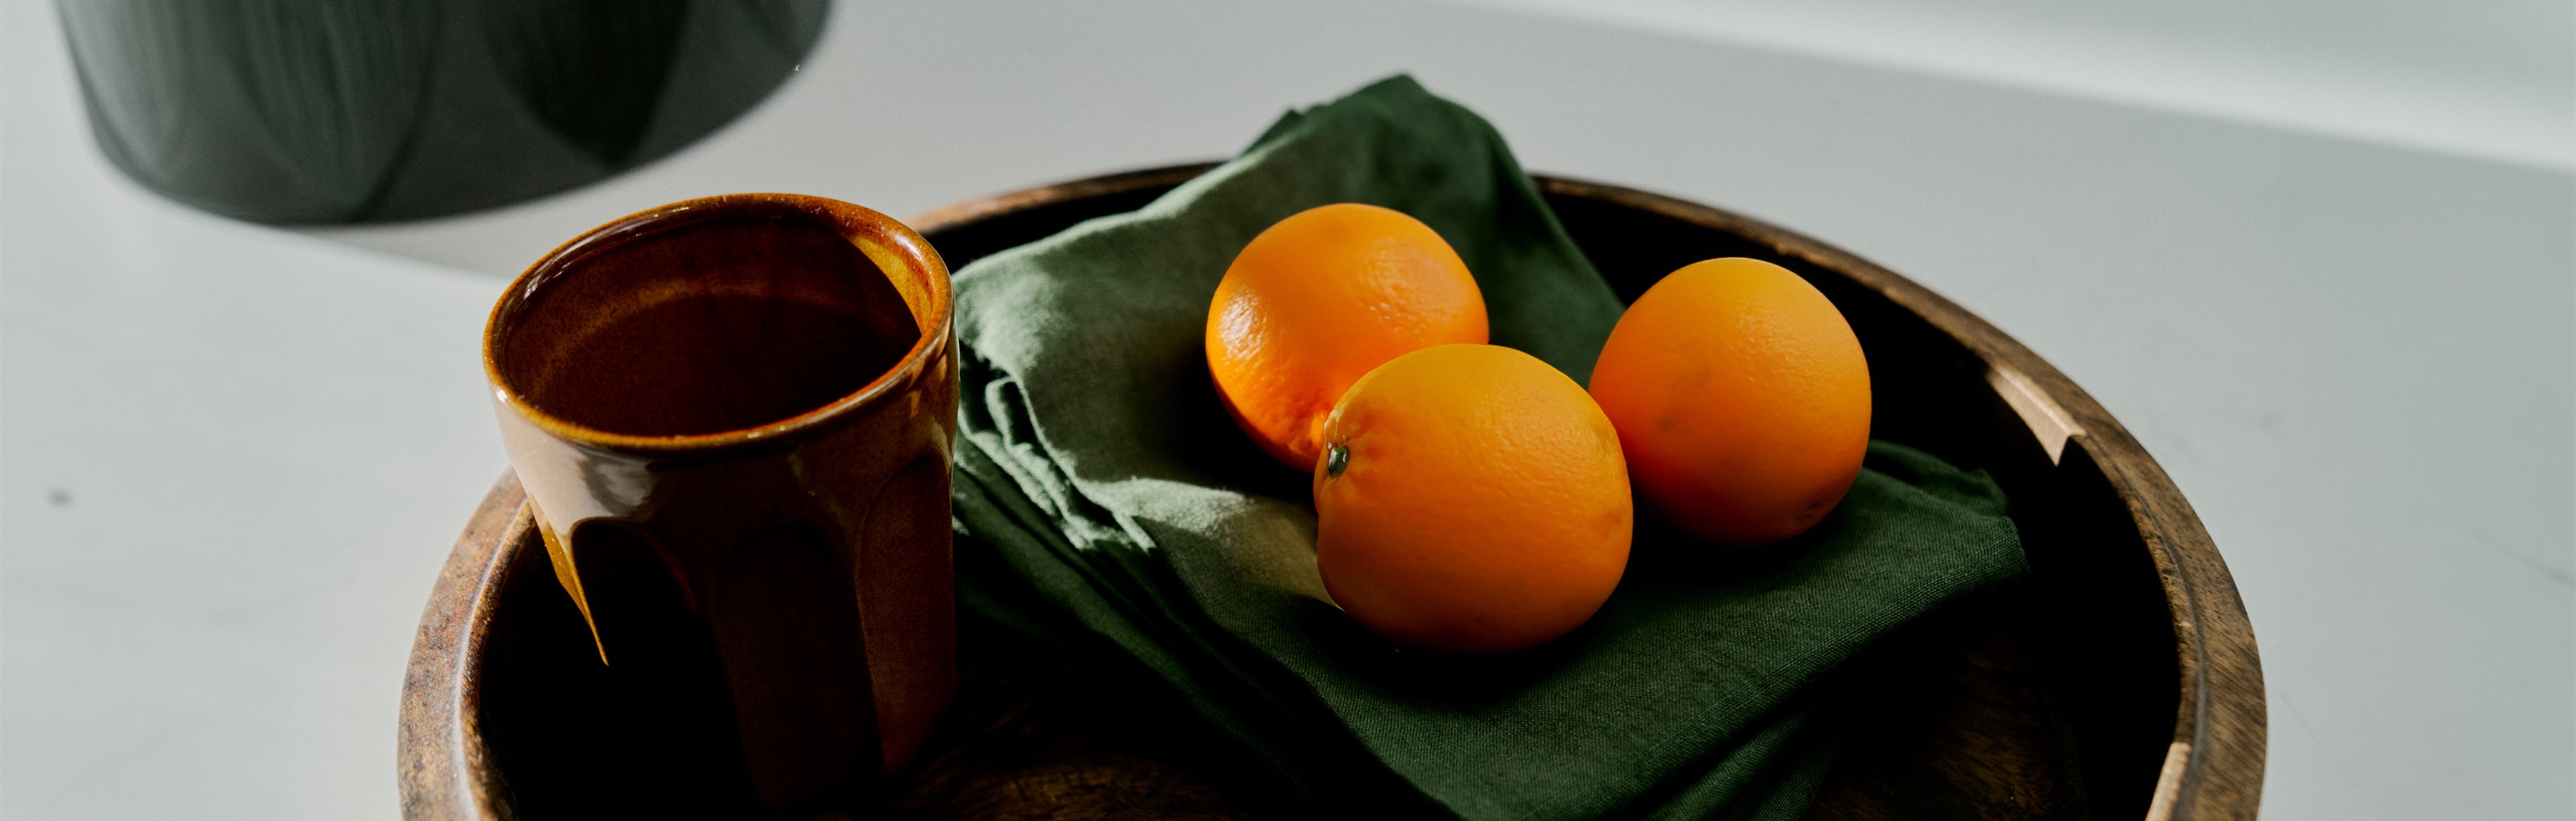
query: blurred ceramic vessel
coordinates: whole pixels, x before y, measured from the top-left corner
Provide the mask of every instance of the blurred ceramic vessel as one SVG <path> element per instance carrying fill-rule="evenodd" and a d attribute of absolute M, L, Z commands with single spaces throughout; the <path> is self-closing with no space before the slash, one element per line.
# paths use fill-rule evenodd
<path fill-rule="evenodd" d="M 756 104 L 798 69 L 825 25 L 826 0 L 62 0 L 57 3 L 97 143 L 111 161 L 144 187 L 208 211 L 255 222 L 304 224 L 388 221 L 439 216 L 499 206 L 593 182 L 670 153 L 712 132 Z"/>

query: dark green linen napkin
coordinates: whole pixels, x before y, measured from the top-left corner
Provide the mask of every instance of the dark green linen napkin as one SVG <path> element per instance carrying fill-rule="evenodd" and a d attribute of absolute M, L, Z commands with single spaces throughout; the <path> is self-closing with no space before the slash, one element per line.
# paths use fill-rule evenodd
<path fill-rule="evenodd" d="M 1436 228 L 1465 259 L 1487 299 L 1493 342 L 1525 350 L 1582 381 L 1622 307 L 1560 227 L 1491 126 L 1401 76 L 1282 120 L 1240 157 L 1132 213 L 1102 218 L 966 266 L 954 279 L 963 361 L 955 494 L 962 608 L 1088 664 L 1143 671 L 1322 805 L 1348 814 L 1440 807 L 1462 818 L 1797 818 L 1832 759 L 1829 672 L 1882 634 L 1968 592 L 2020 574 L 2024 559 L 1995 484 L 1903 446 L 1874 442 L 1863 475 L 1837 511 L 1805 536 L 1763 551 L 1728 551 L 1694 544 L 1642 515 L 1631 566 L 1618 592 L 1589 624 L 1557 642 L 1503 657 L 1458 657 L 1394 647 L 1355 625 L 1329 602 L 1315 573 L 1307 476 L 1274 463 L 1235 428 L 1213 393 L 1202 348 L 1205 316 L 1216 285 L 1237 250 L 1274 221 L 1314 205 L 1355 200 L 1400 209 Z"/>

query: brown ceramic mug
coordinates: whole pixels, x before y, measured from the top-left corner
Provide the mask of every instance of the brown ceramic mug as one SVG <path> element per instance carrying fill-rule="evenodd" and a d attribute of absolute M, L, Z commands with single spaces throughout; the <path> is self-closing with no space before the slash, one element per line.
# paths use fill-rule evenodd
<path fill-rule="evenodd" d="M 495 307 L 485 333 L 484 360 L 508 454 L 532 504 L 558 580 L 587 622 L 603 663 L 670 703 L 668 714 L 635 717 L 715 729 L 697 736 L 739 738 L 739 750 L 671 752 L 715 765 L 671 766 L 672 779 L 698 779 L 684 803 L 798 814 L 840 806 L 907 762 L 949 700 L 956 682 L 949 490 L 958 384 L 948 274 L 936 252 L 911 229 L 875 211 L 830 199 L 747 193 L 680 202 L 613 221 L 559 247 L 522 273 Z"/>

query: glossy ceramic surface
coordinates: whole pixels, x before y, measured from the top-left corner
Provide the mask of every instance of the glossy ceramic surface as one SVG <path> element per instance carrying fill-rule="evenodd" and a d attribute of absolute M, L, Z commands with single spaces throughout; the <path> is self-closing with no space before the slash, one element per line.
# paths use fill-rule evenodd
<path fill-rule="evenodd" d="M 562 246 L 524 272 L 495 307 L 485 335 L 485 364 L 509 457 L 531 501 L 557 582 L 586 619 L 606 673 L 586 696 L 633 705 L 647 745 L 682 737 L 738 737 L 739 745 L 689 744 L 643 756 L 671 804 L 699 814 L 729 815 L 755 805 L 772 812 L 830 807 L 867 788 L 866 774 L 902 768 L 956 686 L 948 490 L 957 383 L 947 268 L 927 243 L 896 220 L 852 204 L 796 195 L 746 194 L 680 202 L 610 223 Z"/>

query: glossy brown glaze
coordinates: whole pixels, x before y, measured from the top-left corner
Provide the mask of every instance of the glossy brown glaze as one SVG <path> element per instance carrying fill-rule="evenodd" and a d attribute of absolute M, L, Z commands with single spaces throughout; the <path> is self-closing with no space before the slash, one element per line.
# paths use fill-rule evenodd
<path fill-rule="evenodd" d="M 855 392 L 899 363 L 921 335 L 901 295 L 868 256 L 830 227 L 794 218 L 790 213 L 694 220 L 646 232 L 585 255 L 524 301 L 498 351 L 501 377 L 541 411 L 584 427 L 624 434 L 655 436 L 717 433 L 782 421 Z"/>
<path fill-rule="evenodd" d="M 954 434 L 956 380 L 946 267 L 926 243 L 898 222 L 854 205 L 793 195 L 740 195 L 684 202 L 634 215 L 567 243 L 523 273 L 492 312 L 485 357 L 505 443 L 562 596 L 586 622 L 597 674 L 563 696 L 629 708 L 634 727 L 587 726 L 588 743 L 613 743 L 656 805 L 700 816 L 814 811 L 847 805 L 908 761 L 955 690 L 947 463 Z"/>
<path fill-rule="evenodd" d="M 1873 434 L 1924 447 L 1961 466 L 1986 469 L 2009 490 L 2034 571 L 2029 581 L 1976 598 L 1890 637 L 1843 677 L 1858 693 L 1849 744 L 1810 813 L 1810 818 L 2249 819 L 2255 816 L 2264 764 L 2265 707 L 2253 637 L 2222 560 L 2180 493 L 2108 413 L 2039 357 L 1966 311 L 1902 277 L 1821 242 L 1727 211 L 1612 186 L 1540 177 L 1540 190 L 1614 289 L 1629 299 L 1680 264 L 1716 256 L 1750 256 L 1782 263 L 1820 287 L 1850 319 L 1873 365 Z M 597 666 L 576 664 L 590 639 L 546 570 L 545 553 L 517 489 L 505 477 L 462 537 L 425 615 L 407 686 L 402 747 L 407 818 L 566 818 L 625 808 L 684 816 L 635 796 L 650 793 L 646 763 L 605 764 L 629 712 L 558 695 L 597 678 Z M 884 807 L 905 818 L 1239 818 L 1283 815 L 1278 793 L 1175 704 L 1133 684 L 1065 681 L 1026 649 L 971 631 L 960 646 L 970 664 L 959 702 Z M 1046 186 L 943 208 L 913 221 L 959 265 L 1100 215 L 1133 209 L 1210 167 L 1200 164 Z"/>

